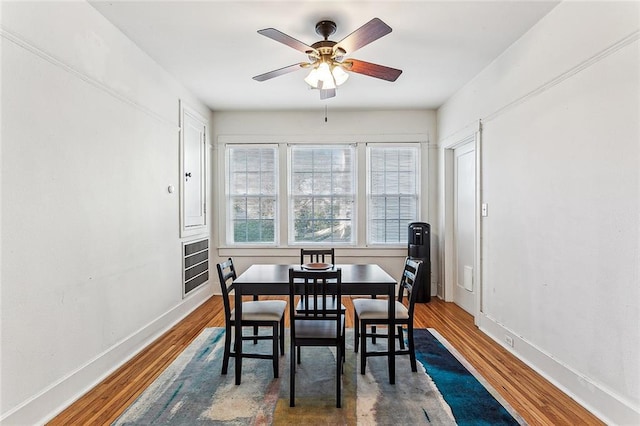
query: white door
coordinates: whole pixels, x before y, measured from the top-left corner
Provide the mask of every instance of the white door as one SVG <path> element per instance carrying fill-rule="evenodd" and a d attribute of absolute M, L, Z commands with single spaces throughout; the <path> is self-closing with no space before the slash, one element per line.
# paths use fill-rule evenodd
<path fill-rule="evenodd" d="M 454 302 L 470 314 L 475 315 L 475 292 L 474 273 L 475 241 L 475 151 L 473 142 L 454 149 L 454 248 Z"/>
<path fill-rule="evenodd" d="M 206 231 L 206 139 L 207 125 L 203 118 L 193 111 L 183 106 L 181 112 L 181 223 L 182 236 L 193 235 Z"/>

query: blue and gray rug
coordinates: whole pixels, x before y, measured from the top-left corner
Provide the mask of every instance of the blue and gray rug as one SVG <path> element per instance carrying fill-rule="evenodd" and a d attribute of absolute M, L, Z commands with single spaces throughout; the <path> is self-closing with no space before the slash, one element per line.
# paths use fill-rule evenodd
<path fill-rule="evenodd" d="M 335 408 L 335 352 L 328 348 L 302 348 L 302 362 L 296 370 L 296 408 L 289 407 L 289 369 L 288 354 L 280 358 L 280 379 L 274 379 L 270 360 L 243 359 L 242 385 L 235 386 L 233 358 L 226 376 L 220 375 L 224 336 L 224 328 L 207 328 L 192 343 L 116 421 L 114 425 L 214 425 L 218 424 L 249 425 L 293 424 L 402 425 L 428 424 L 443 425 L 516 425 L 525 423 L 500 397 L 434 329 L 419 329 L 415 331 L 418 371 L 412 374 L 407 356 L 398 356 L 396 363 L 396 385 L 389 385 L 386 357 L 368 358 L 366 375 L 360 375 L 358 354 L 353 353 L 353 330 L 347 330 L 347 355 L 343 377 L 343 409 Z M 245 350 L 270 352 L 270 341 L 262 341 L 255 345 L 245 342 Z M 377 344 L 383 351 L 387 340 L 380 339 Z"/>

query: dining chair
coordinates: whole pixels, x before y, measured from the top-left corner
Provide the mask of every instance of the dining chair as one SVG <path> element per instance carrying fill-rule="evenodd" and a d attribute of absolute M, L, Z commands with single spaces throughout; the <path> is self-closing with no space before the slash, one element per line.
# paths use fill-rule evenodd
<path fill-rule="evenodd" d="M 306 249 L 302 248 L 300 251 L 300 264 L 303 265 L 314 263 L 330 263 L 330 265 L 335 265 L 335 252 L 334 248 L 326 249 Z M 295 310 L 301 312 L 306 310 L 310 303 L 314 303 L 314 299 L 310 299 L 304 296 L 301 296 Z M 333 295 L 319 301 L 322 303 L 326 303 L 328 309 L 336 309 L 337 298 Z M 301 357 L 301 351 L 298 346 L 297 355 L 298 364 L 300 363 Z M 340 303 L 340 307 L 343 313 L 346 312 L 346 307 Z"/>
<path fill-rule="evenodd" d="M 378 325 L 397 326 L 397 336 L 399 340 L 400 350 L 396 350 L 395 355 L 409 355 L 412 372 L 417 372 L 413 329 L 414 319 L 414 307 L 418 290 L 413 286 L 420 282 L 419 278 L 422 271 L 422 261 L 406 257 L 404 268 L 395 303 L 395 321 L 393 325 L 388 324 L 388 300 L 359 298 L 353 300 L 354 310 L 354 350 L 358 352 L 360 342 L 362 347 L 361 358 L 361 374 L 365 374 L 366 361 L 367 357 L 380 356 L 388 356 L 388 351 L 371 351 L 367 349 L 367 338 L 371 336 L 373 345 L 376 338 L 388 338 L 388 334 L 378 332 L 374 326 Z M 403 329 L 406 325 L 407 332 L 408 350 L 405 346 Z M 367 326 L 371 326 L 371 332 L 367 331 Z M 388 342 L 388 346 L 396 343 Z"/>
<path fill-rule="evenodd" d="M 287 302 L 283 300 L 256 300 L 242 302 L 242 318 L 240 319 L 242 328 L 247 327 L 252 327 L 252 335 L 235 336 L 235 339 L 253 340 L 255 344 L 259 340 L 273 340 L 272 354 L 242 352 L 242 358 L 272 359 L 275 379 L 279 377 L 279 355 L 284 353 L 285 322 L 284 317 Z M 231 257 L 227 261 L 217 264 L 218 275 L 222 291 L 225 319 L 225 339 L 224 354 L 221 374 L 227 374 L 230 356 L 236 358 L 236 363 L 238 355 L 231 349 L 232 340 L 231 336 L 236 323 L 235 309 L 231 308 L 229 292 L 233 290 L 233 281 L 238 277 Z M 259 335 L 259 327 L 273 327 L 270 335 Z"/>
<path fill-rule="evenodd" d="M 333 295 L 339 300 L 341 299 L 342 272 L 340 268 L 335 269 L 315 271 L 289 268 L 289 277 L 290 351 L 290 406 L 295 407 L 295 391 L 296 349 L 305 346 L 332 346 L 336 348 L 336 407 L 341 408 L 341 385 L 344 359 L 345 339 L 345 316 L 337 303 L 330 307 L 323 303 L 319 303 L 318 300 L 324 300 Z M 314 299 L 316 303 L 309 304 L 309 308 L 303 311 L 296 311 L 295 298 L 301 296 L 307 296 Z"/>
<path fill-rule="evenodd" d="M 306 249 L 302 248 L 300 251 L 300 264 L 302 265 L 308 263 L 329 263 L 333 266 L 335 263 L 335 252 L 334 248 L 328 249 Z"/>

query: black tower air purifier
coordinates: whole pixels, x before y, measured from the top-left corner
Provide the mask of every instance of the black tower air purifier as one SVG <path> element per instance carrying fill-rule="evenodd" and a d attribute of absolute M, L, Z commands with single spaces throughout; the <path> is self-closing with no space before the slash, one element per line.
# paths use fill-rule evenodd
<path fill-rule="evenodd" d="M 423 222 L 413 222 L 408 225 L 408 256 L 412 259 L 420 260 L 423 262 L 422 271 L 422 276 L 417 290 L 416 297 L 417 302 L 430 302 L 431 284 L 430 241 L 430 225 Z"/>

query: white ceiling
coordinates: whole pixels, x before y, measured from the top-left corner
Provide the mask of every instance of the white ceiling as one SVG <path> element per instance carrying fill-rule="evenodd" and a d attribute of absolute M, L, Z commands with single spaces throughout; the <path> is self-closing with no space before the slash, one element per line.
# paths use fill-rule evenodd
<path fill-rule="evenodd" d="M 90 1 L 93 6 L 157 62 L 213 110 L 267 110 L 316 109 L 326 103 L 335 109 L 436 109 L 527 31 L 556 5 L 558 1 L 348 1 L 176 1 L 148 1 Z M 253 76 L 307 60 L 305 54 L 257 33 L 259 29 L 273 27 L 307 44 L 311 44 L 321 39 L 315 32 L 315 23 L 324 19 L 336 21 L 338 28 L 330 40 L 338 41 L 376 16 L 393 28 L 391 33 L 347 56 L 404 70 L 394 83 L 353 73 L 334 98 L 321 102 L 318 90 L 310 90 L 303 80 L 308 72 L 301 70 L 263 82 L 253 81 Z"/>

